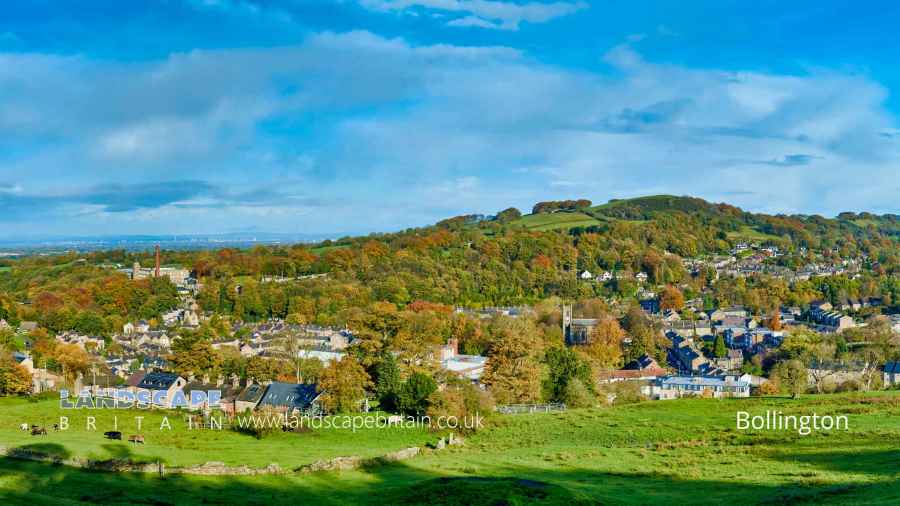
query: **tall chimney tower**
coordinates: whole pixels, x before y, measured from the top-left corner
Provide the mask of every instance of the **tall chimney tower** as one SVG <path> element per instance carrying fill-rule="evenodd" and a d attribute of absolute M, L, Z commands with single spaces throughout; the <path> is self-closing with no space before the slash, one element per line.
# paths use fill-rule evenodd
<path fill-rule="evenodd" d="M 155 277 L 159 277 L 160 275 L 160 246 L 157 244 L 155 248 Z"/>

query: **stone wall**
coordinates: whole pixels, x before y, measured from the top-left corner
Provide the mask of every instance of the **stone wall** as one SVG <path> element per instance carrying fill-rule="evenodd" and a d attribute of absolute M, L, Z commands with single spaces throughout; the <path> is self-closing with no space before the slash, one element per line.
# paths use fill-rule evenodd
<path fill-rule="evenodd" d="M 277 475 L 291 472 L 274 463 L 262 468 L 252 468 L 248 466 L 228 466 L 222 462 L 213 461 L 198 465 L 186 467 L 168 467 L 161 463 L 134 462 L 127 459 L 114 459 L 98 461 L 76 457 L 66 458 L 23 448 L 0 448 L 0 454 L 12 458 L 65 465 L 80 468 L 111 472 L 123 472 L 200 475 L 209 476 L 227 476 Z M 338 457 L 327 460 L 321 460 L 296 468 L 293 472 L 305 474 L 322 471 L 331 471 L 350 470 L 409 459 L 418 455 L 424 450 L 419 447 L 410 447 L 373 458 L 366 458 L 355 456 Z M 443 450 L 446 446 L 462 444 L 462 440 L 451 435 L 447 438 L 442 438 L 432 446 L 433 450 Z"/>

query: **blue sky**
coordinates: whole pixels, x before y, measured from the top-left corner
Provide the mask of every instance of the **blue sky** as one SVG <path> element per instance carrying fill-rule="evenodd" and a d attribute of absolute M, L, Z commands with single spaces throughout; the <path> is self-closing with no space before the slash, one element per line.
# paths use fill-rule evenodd
<path fill-rule="evenodd" d="M 764 212 L 835 214 L 845 210 L 900 213 L 900 45 L 896 40 L 900 4 L 845 2 L 616 1 L 372 0 L 172 0 L 113 2 L 31 0 L 2 5 L 0 29 L 0 236 L 276 231 L 294 233 L 367 233 L 427 224 L 458 213 L 492 213 L 511 205 L 526 209 L 538 200 L 587 197 L 596 201 L 655 193 L 688 194 Z"/>

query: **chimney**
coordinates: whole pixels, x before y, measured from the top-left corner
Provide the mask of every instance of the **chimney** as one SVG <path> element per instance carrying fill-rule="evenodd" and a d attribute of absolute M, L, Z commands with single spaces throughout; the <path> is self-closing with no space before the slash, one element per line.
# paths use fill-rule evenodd
<path fill-rule="evenodd" d="M 231 377 L 232 388 L 238 388 L 239 386 L 240 379 L 238 375 L 233 373 Z"/>
<path fill-rule="evenodd" d="M 160 276 L 160 246 L 157 244 L 155 248 L 155 276 L 158 277 Z"/>
<path fill-rule="evenodd" d="M 210 381 L 210 378 L 208 373 L 205 373 L 202 378 L 202 382 L 204 385 L 208 385 Z"/>

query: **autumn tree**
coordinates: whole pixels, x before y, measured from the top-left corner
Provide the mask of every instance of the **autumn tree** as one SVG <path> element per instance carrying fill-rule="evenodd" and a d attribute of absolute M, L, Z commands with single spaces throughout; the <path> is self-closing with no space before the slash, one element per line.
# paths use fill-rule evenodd
<path fill-rule="evenodd" d="M 497 402 L 504 404 L 535 402 L 540 398 L 541 378 L 541 367 L 539 360 L 542 350 L 541 341 L 532 322 L 522 318 L 516 319 L 505 318 L 500 320 L 493 330 L 494 340 L 489 351 L 482 382 L 489 387 Z"/>
<path fill-rule="evenodd" d="M 11 354 L 3 354 L 0 358 L 0 395 L 23 395 L 31 392 L 32 384 L 32 380 L 31 375 L 26 368 L 16 362 Z"/>
<path fill-rule="evenodd" d="M 361 364 L 353 356 L 348 355 L 340 360 L 334 360 L 323 370 L 318 385 L 318 389 L 322 394 L 321 401 L 324 409 L 331 413 L 345 413 L 357 411 L 366 396 L 366 391 L 371 385 L 370 378 Z"/>
<path fill-rule="evenodd" d="M 192 373 L 196 375 L 207 374 L 213 375 L 219 373 L 221 368 L 221 359 L 218 354 L 209 341 L 201 340 L 193 343 L 189 348 L 176 351 L 168 357 L 173 370 L 182 375 L 187 375 Z"/>
<path fill-rule="evenodd" d="M 624 361 L 623 348 L 622 348 L 626 333 L 615 319 L 608 317 L 601 320 L 593 329 L 588 344 L 585 348 L 586 353 L 595 361 L 596 365 L 602 369 L 616 369 L 622 366 Z"/>
<path fill-rule="evenodd" d="M 684 306 L 685 302 L 682 292 L 676 287 L 668 285 L 662 290 L 660 297 L 660 309 L 664 311 L 670 309 L 677 311 L 681 310 Z"/>
<path fill-rule="evenodd" d="M 70 378 L 74 378 L 79 373 L 86 373 L 91 363 L 90 356 L 81 348 L 74 344 L 59 344 L 54 351 L 53 357 L 57 363 L 61 365 L 65 377 Z"/>

